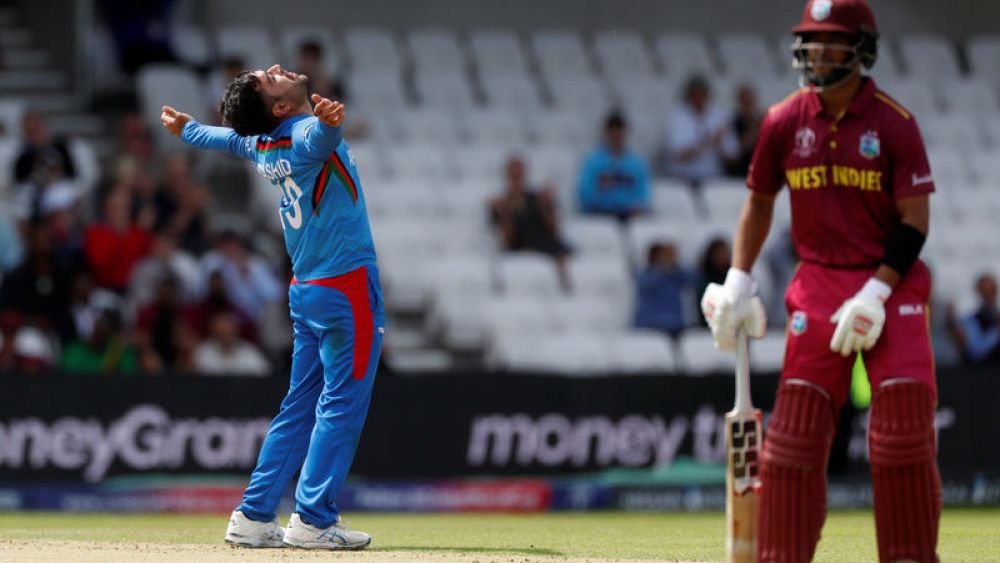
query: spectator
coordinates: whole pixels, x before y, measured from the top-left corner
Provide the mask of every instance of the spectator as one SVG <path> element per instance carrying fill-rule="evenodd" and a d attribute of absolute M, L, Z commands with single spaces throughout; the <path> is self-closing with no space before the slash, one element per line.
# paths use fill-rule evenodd
<path fill-rule="evenodd" d="M 165 230 L 178 241 L 179 246 L 186 251 L 198 256 L 210 249 L 209 224 L 207 208 L 210 197 L 208 189 L 203 185 L 195 181 L 191 173 L 190 159 L 183 153 L 177 153 L 164 158 L 163 183 L 156 192 L 154 199 L 156 210 L 156 230 Z"/>
<path fill-rule="evenodd" d="M 70 311 L 73 318 L 74 330 L 77 340 L 86 341 L 90 339 L 97 320 L 106 312 L 120 311 L 122 307 L 122 301 L 120 297 L 112 292 L 95 286 L 91 273 L 84 268 L 75 273 L 72 284 Z"/>
<path fill-rule="evenodd" d="M 651 203 L 648 168 L 642 157 L 627 146 L 627 124 L 623 115 L 613 111 L 605 120 L 603 141 L 585 160 L 580 178 L 579 193 L 581 207 L 584 212 L 615 216 L 624 223 L 634 216 L 649 211 Z"/>
<path fill-rule="evenodd" d="M 214 272 L 219 272 L 225 282 L 226 293 L 240 311 L 255 321 L 266 306 L 278 300 L 283 289 L 275 274 L 263 259 L 252 253 L 244 237 L 233 230 L 222 232 L 217 238 L 216 247 L 203 258 L 203 276 L 207 281 Z"/>
<path fill-rule="evenodd" d="M 137 360 L 135 348 L 128 344 L 121 330 L 121 320 L 117 313 L 110 311 L 103 311 L 97 318 L 89 335 L 73 342 L 67 347 L 62 360 L 62 368 L 67 374 L 88 375 L 134 374 L 137 370 Z"/>
<path fill-rule="evenodd" d="M 159 62 L 176 62 L 177 58 L 172 48 L 171 37 L 170 12 L 175 0 L 149 0 L 142 2 L 134 2 L 126 0 L 101 0 L 102 12 L 112 35 L 119 57 L 119 63 L 123 71 L 130 75 L 134 73 L 144 64 Z"/>
<path fill-rule="evenodd" d="M 0 208 L 0 280 L 2 280 L 4 274 L 14 269 L 22 262 L 24 255 L 24 247 L 16 224 L 6 208 Z"/>
<path fill-rule="evenodd" d="M 570 285 L 566 262 L 570 249 L 562 240 L 559 234 L 559 226 L 552 189 L 533 190 L 527 185 L 525 165 L 520 157 L 514 156 L 509 158 L 505 168 L 506 176 L 506 186 L 504 194 L 490 201 L 493 221 L 505 250 L 512 251 L 534 251 L 550 255 L 555 260 L 564 289 L 568 289 Z"/>
<path fill-rule="evenodd" d="M 731 176 L 746 177 L 759 136 L 763 115 L 758 106 L 756 94 L 752 86 L 745 83 L 739 86 L 736 93 L 736 111 L 731 121 L 731 131 L 737 143 L 736 153 L 726 163 L 727 174 Z"/>
<path fill-rule="evenodd" d="M 976 310 L 956 321 L 953 312 L 950 312 L 952 331 L 953 336 L 965 362 L 972 365 L 1000 364 L 1000 309 L 998 309 L 998 288 L 996 279 L 992 274 L 984 273 L 977 278 L 975 286 L 980 302 Z"/>
<path fill-rule="evenodd" d="M 153 217 L 151 208 L 140 218 L 139 222 L 134 223 L 130 220 L 129 195 L 124 189 L 114 189 L 105 196 L 103 208 L 103 221 L 91 225 L 87 230 L 85 236 L 85 254 L 87 262 L 94 275 L 97 285 L 121 293 L 126 290 L 134 268 L 149 252 L 152 244 L 152 238 L 149 230 L 152 225 Z"/>
<path fill-rule="evenodd" d="M 725 237 L 716 237 L 711 239 L 702 254 L 699 270 L 701 285 L 697 294 L 696 310 L 700 310 L 700 298 L 708 284 L 713 283 L 723 284 L 731 263 L 731 249 Z"/>
<path fill-rule="evenodd" d="M 190 373 L 194 370 L 193 353 L 195 344 L 188 311 L 183 308 L 179 302 L 177 281 L 170 276 L 160 281 L 154 301 L 138 311 L 136 322 L 136 342 L 140 367 L 145 373 L 161 373 L 168 370 Z"/>
<path fill-rule="evenodd" d="M 232 315 L 238 324 L 240 336 L 251 343 L 257 343 L 257 332 L 254 320 L 235 305 L 228 295 L 223 275 L 219 270 L 210 273 L 206 295 L 198 304 L 191 308 L 190 320 L 193 328 L 200 338 L 209 335 L 211 319 L 218 313 L 226 313 Z M 288 315 L 287 306 L 284 311 L 286 318 Z"/>
<path fill-rule="evenodd" d="M 197 347 L 195 354 L 195 367 L 198 373 L 208 375 L 242 375 L 267 376 L 269 369 L 267 362 L 262 353 L 251 344 L 240 339 L 238 322 L 234 315 L 221 311 L 214 314 L 210 320 L 210 328 L 208 338 Z"/>
<path fill-rule="evenodd" d="M 89 153 L 78 146 L 78 141 L 52 135 L 44 116 L 38 112 L 30 111 L 24 114 L 22 121 L 22 134 L 24 143 L 14 162 L 14 181 L 17 185 L 15 196 L 18 213 L 22 218 L 28 218 L 38 214 L 43 198 L 51 187 L 59 186 L 65 191 L 74 192 L 78 197 L 92 190 L 97 181 L 96 164 L 85 158 Z"/>
<path fill-rule="evenodd" d="M 27 251 L 23 262 L 6 276 L 0 289 L 0 309 L 17 311 L 31 323 L 35 323 L 43 329 L 55 331 L 65 342 L 74 336 L 73 321 L 69 311 L 72 271 L 70 266 L 58 261 L 54 252 L 50 233 L 43 223 L 35 221 L 26 226 Z"/>
<path fill-rule="evenodd" d="M 666 333 L 676 346 L 685 326 L 682 302 L 682 295 L 685 289 L 693 284 L 694 275 L 678 264 L 676 247 L 670 242 L 655 242 L 649 246 L 647 266 L 637 275 L 637 295 L 634 322 L 634 327 L 657 330 Z"/>
<path fill-rule="evenodd" d="M 695 202 L 702 214 L 707 216 L 707 208 L 700 187 L 707 178 L 722 176 L 724 159 L 733 156 L 737 152 L 736 140 L 729 130 L 725 114 L 720 108 L 709 104 L 711 91 L 708 83 L 702 76 L 694 75 L 688 79 L 683 92 L 683 103 L 676 108 L 669 117 L 666 130 L 667 174 L 678 178 L 690 184 Z"/>
<path fill-rule="evenodd" d="M 158 231 L 153 238 L 150 254 L 139 262 L 134 268 L 128 294 L 130 304 L 138 309 L 148 304 L 154 299 L 156 290 L 162 280 L 169 276 L 178 281 L 179 297 L 182 302 L 191 303 L 198 299 L 201 288 L 201 272 L 198 262 L 189 254 L 177 248 L 177 239 L 168 231 Z"/>
<path fill-rule="evenodd" d="M 133 112 L 125 114 L 120 120 L 118 128 L 119 155 L 123 157 L 131 157 L 142 172 L 147 173 L 155 168 L 153 160 L 155 149 L 153 137 L 141 115 Z"/>

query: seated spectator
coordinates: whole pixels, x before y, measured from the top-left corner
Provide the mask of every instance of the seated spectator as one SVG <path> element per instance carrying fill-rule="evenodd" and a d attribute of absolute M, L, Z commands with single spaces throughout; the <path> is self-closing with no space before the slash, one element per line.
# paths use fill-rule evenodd
<path fill-rule="evenodd" d="M 252 252 L 244 236 L 230 229 L 219 234 L 216 241 L 215 249 L 208 253 L 202 260 L 203 279 L 208 280 L 214 272 L 219 272 L 224 280 L 226 293 L 240 311 L 255 321 L 267 305 L 280 299 L 282 293 L 285 289 L 265 260 Z"/>
<path fill-rule="evenodd" d="M 579 196 L 582 212 L 615 216 L 624 223 L 633 216 L 647 212 L 651 206 L 651 196 L 647 164 L 642 157 L 627 146 L 627 124 L 623 115 L 613 111 L 605 120 L 603 142 L 591 152 L 584 162 L 580 177 Z"/>
<path fill-rule="evenodd" d="M 32 375 L 46 372 L 55 368 L 58 360 L 57 356 L 58 344 L 54 334 L 34 324 L 24 324 L 17 329 L 11 340 L 11 355 L 12 363 L 11 370 L 18 373 Z M 0 348 L 4 347 L 4 343 L 0 343 Z"/>
<path fill-rule="evenodd" d="M 110 311 L 104 311 L 97 318 L 89 335 L 74 341 L 67 346 L 62 359 L 62 368 L 67 374 L 86 375 L 99 375 L 134 374 L 137 370 L 137 360 L 135 348 L 127 343 L 125 336 L 121 332 L 121 320 L 117 313 Z"/>
<path fill-rule="evenodd" d="M 245 375 L 268 376 L 269 366 L 262 353 L 251 344 L 240 339 L 238 322 L 234 315 L 224 312 L 218 312 L 211 318 L 208 338 L 199 345 L 195 352 L 195 368 L 198 373 L 206 375 Z"/>
<path fill-rule="evenodd" d="M 185 303 L 191 303 L 197 300 L 201 291 L 201 272 L 199 264 L 193 256 L 177 248 L 177 238 L 170 232 L 160 231 L 154 235 L 149 255 L 136 264 L 132 276 L 128 294 L 130 304 L 137 309 L 146 305 L 154 299 L 156 290 L 162 280 L 168 277 L 174 278 L 178 283 L 180 300 Z"/>
<path fill-rule="evenodd" d="M 155 155 L 155 145 L 152 133 L 140 113 L 131 112 L 124 115 L 119 122 L 118 129 L 119 156 L 132 158 L 142 171 L 150 171 L 156 168 L 153 159 Z"/>
<path fill-rule="evenodd" d="M 676 247 L 672 243 L 656 242 L 649 246 L 647 266 L 637 275 L 637 294 L 633 326 L 665 332 L 676 344 L 685 326 L 682 301 L 682 295 L 686 287 L 693 285 L 695 275 L 678 264 Z"/>
<path fill-rule="evenodd" d="M 74 336 L 73 321 L 69 311 L 72 282 L 72 268 L 58 260 L 54 252 L 51 235 L 42 223 L 34 222 L 26 225 L 26 240 L 27 246 L 24 261 L 4 278 L 0 291 L 0 310 L 12 310 L 18 312 L 29 321 L 38 324 L 42 329 L 56 332 L 64 342 Z"/>
<path fill-rule="evenodd" d="M 726 171 L 729 176 L 746 177 L 759 136 L 763 115 L 757 103 L 757 98 L 753 87 L 745 83 L 739 86 L 736 93 L 736 110 L 730 125 L 732 133 L 737 142 L 736 152 L 726 162 Z"/>
<path fill-rule="evenodd" d="M 207 210 L 210 194 L 207 188 L 193 179 L 189 158 L 185 153 L 177 153 L 164 158 L 164 166 L 163 181 L 157 190 L 154 199 L 156 211 L 156 230 L 166 230 L 177 240 L 180 248 L 199 257 L 211 247 Z"/>
<path fill-rule="evenodd" d="M 694 75 L 688 79 L 683 92 L 683 100 L 668 118 L 666 133 L 666 174 L 689 183 L 697 206 L 703 215 L 707 215 L 707 208 L 700 187 L 707 178 L 722 176 L 724 160 L 737 152 L 736 140 L 729 130 L 725 112 L 709 103 L 711 91 L 708 83 L 702 76 Z"/>
<path fill-rule="evenodd" d="M 194 370 L 193 353 L 195 345 L 195 337 L 189 317 L 190 313 L 181 306 L 178 297 L 178 284 L 174 278 L 168 277 L 160 281 L 154 301 L 138 311 L 136 322 L 136 343 L 141 371 L 148 373 L 160 373 L 167 371 L 190 373 Z"/>
<path fill-rule="evenodd" d="M 78 270 L 74 275 L 72 285 L 70 311 L 73 318 L 75 338 L 81 341 L 89 340 L 99 318 L 107 312 L 116 312 L 122 310 L 122 299 L 115 293 L 95 286 L 91 273 L 86 270 Z"/>
<path fill-rule="evenodd" d="M 140 222 L 133 222 L 130 217 L 130 208 L 129 195 L 126 191 L 119 189 L 110 191 L 104 198 L 102 221 L 93 224 L 86 230 L 84 248 L 87 263 L 94 276 L 97 285 L 121 293 L 127 289 L 135 265 L 149 254 L 152 244 L 151 228 L 153 220 L 152 214 L 145 214 L 140 218 Z"/>
<path fill-rule="evenodd" d="M 976 310 L 955 321 L 953 311 L 950 315 L 953 336 L 965 362 L 972 365 L 1000 364 L 1000 308 L 998 308 L 998 288 L 996 279 L 992 274 L 984 273 L 977 278 L 975 287 L 981 302 Z"/>
<path fill-rule="evenodd" d="M 0 208 L 0 281 L 6 272 L 11 271 L 22 262 L 24 255 L 24 248 L 16 222 L 7 209 Z"/>
<path fill-rule="evenodd" d="M 504 249 L 510 251 L 534 251 L 551 255 L 556 262 L 564 289 L 569 287 L 566 259 L 570 251 L 568 246 L 561 239 L 552 188 L 533 190 L 527 185 L 525 165 L 521 158 L 514 156 L 509 159 L 506 165 L 506 186 L 504 194 L 490 201 L 493 222 L 498 232 Z"/>
<path fill-rule="evenodd" d="M 199 302 L 190 308 L 189 318 L 193 328 L 200 338 L 209 335 L 211 319 L 218 313 L 226 313 L 232 315 L 236 320 L 239 327 L 239 333 L 242 338 L 252 343 L 257 343 L 257 328 L 253 319 L 244 313 L 240 308 L 235 305 L 228 295 L 225 280 L 220 270 L 210 273 L 206 294 Z M 284 312 L 286 317 L 288 316 L 287 305 Z"/>
<path fill-rule="evenodd" d="M 708 244 L 702 254 L 698 273 L 700 278 L 701 285 L 695 296 L 698 301 L 696 310 L 700 310 L 700 299 L 709 283 L 723 284 L 731 263 L 731 247 L 724 237 L 714 237 Z M 704 318 L 699 314 L 702 324 L 704 324 Z"/>

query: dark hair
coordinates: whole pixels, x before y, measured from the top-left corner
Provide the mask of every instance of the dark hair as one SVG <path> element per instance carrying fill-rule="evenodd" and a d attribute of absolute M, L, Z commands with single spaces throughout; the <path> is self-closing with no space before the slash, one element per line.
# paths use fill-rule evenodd
<path fill-rule="evenodd" d="M 623 129 L 627 128 L 627 122 L 624 115 L 619 110 L 614 110 L 609 113 L 605 119 L 605 129 L 619 128 Z"/>
<path fill-rule="evenodd" d="M 249 136 L 269 133 L 276 124 L 270 110 L 274 101 L 260 91 L 258 79 L 249 71 L 242 71 L 227 85 L 225 94 L 220 105 L 220 112 L 225 123 L 229 125 L 241 136 Z"/>
<path fill-rule="evenodd" d="M 694 91 L 700 90 L 709 95 L 711 94 L 711 88 L 706 78 L 699 74 L 691 74 L 688 78 L 684 86 L 684 97 L 687 98 L 691 96 Z"/>
<path fill-rule="evenodd" d="M 311 55 L 320 58 L 323 54 L 323 49 L 319 42 L 310 39 L 301 43 L 299 47 L 299 55 Z"/>

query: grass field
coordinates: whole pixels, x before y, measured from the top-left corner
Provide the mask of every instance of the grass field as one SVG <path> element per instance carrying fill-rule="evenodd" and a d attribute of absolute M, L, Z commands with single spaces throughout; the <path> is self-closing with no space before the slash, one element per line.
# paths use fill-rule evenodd
<path fill-rule="evenodd" d="M 666 561 L 722 561 L 724 519 L 720 513 L 669 514 L 630 514 L 611 513 L 508 515 L 437 515 L 359 514 L 350 517 L 349 524 L 372 533 L 374 540 L 369 552 L 336 555 L 343 560 L 383 561 L 447 561 L 512 562 L 556 560 L 605 561 L 647 560 Z M 221 545 L 226 516 L 126 515 L 76 515 L 45 513 L 0 513 L 0 561 L 208 561 L 297 561 L 332 555 L 289 550 L 239 550 Z M 1000 509 L 946 510 L 942 522 L 939 550 L 942 561 L 1000 561 Z M 832 562 L 877 561 L 871 512 L 831 512 L 815 560 Z"/>

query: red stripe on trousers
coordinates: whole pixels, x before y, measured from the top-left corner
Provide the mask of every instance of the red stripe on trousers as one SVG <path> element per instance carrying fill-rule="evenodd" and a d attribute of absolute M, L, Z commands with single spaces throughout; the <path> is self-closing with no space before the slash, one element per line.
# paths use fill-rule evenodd
<path fill-rule="evenodd" d="M 354 342 L 354 352 L 352 376 L 357 380 L 363 380 L 368 370 L 368 366 L 374 335 L 374 321 L 370 306 L 367 275 L 367 270 L 364 266 L 340 276 L 301 282 L 293 278 L 291 284 L 300 284 L 317 285 L 338 290 L 346 296 L 351 306 L 355 329 Z"/>

